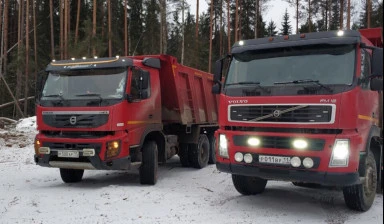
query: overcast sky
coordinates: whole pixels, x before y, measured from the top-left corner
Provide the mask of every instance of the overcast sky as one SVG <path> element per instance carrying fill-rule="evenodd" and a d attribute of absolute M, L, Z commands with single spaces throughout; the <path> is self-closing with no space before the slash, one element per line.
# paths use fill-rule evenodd
<path fill-rule="evenodd" d="M 280 30 L 283 16 L 285 9 L 288 9 L 288 12 L 290 15 L 291 24 L 294 30 L 294 9 L 290 7 L 288 3 L 286 1 L 278 0 L 272 0 L 268 2 L 268 9 L 264 15 L 264 21 L 268 22 L 272 19 L 276 24 L 278 29 Z M 208 6 L 207 0 L 200 0 L 199 7 L 200 14 L 208 9 Z M 198 0 L 186 0 L 191 7 L 191 14 L 196 14 L 196 1 Z"/>

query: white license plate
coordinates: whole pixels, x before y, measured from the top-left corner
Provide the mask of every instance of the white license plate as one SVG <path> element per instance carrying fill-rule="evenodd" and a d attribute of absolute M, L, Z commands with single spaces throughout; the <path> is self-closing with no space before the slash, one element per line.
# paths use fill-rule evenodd
<path fill-rule="evenodd" d="M 58 157 L 71 158 L 79 158 L 79 151 L 69 150 L 60 150 L 62 151 L 58 151 Z"/>
<path fill-rule="evenodd" d="M 289 157 L 274 156 L 270 156 L 260 155 L 259 158 L 259 163 L 274 164 L 290 165 L 291 161 L 291 158 Z"/>

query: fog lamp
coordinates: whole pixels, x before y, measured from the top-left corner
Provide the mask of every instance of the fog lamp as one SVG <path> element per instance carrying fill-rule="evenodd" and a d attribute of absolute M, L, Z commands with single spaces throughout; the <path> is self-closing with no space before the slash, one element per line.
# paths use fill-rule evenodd
<path fill-rule="evenodd" d="M 298 157 L 294 157 L 292 158 L 291 159 L 291 163 L 292 167 L 293 167 L 297 168 L 301 166 L 301 159 Z"/>
<path fill-rule="evenodd" d="M 309 169 L 313 167 L 314 166 L 314 162 L 313 159 L 309 158 L 305 158 L 303 161 L 303 165 L 304 167 Z"/>
<path fill-rule="evenodd" d="M 238 152 L 235 154 L 235 161 L 238 162 L 242 162 L 244 157 L 242 153 Z"/>
<path fill-rule="evenodd" d="M 244 155 L 244 162 L 249 164 L 252 163 L 253 159 L 253 156 L 250 154 L 248 153 Z"/>

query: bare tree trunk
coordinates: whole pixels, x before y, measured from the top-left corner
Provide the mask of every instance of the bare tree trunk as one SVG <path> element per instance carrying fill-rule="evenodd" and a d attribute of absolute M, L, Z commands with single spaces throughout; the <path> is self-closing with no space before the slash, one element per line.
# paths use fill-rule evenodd
<path fill-rule="evenodd" d="M 256 0 L 255 5 L 256 9 L 255 10 L 255 39 L 258 38 L 258 34 L 259 22 L 259 12 L 260 12 L 259 8 L 260 0 Z"/>
<path fill-rule="evenodd" d="M 4 52 L 0 57 L 3 57 L 3 73 L 5 77 L 7 73 L 7 63 L 8 39 L 8 30 L 9 20 L 8 16 L 9 10 L 9 0 L 5 0 L 4 7 L 4 25 L 4 34 L 3 32 L 4 40 L 4 48 L 3 46 L 4 51 L 2 52 Z M 1 74 L 1 69 L 0 72 Z"/>
<path fill-rule="evenodd" d="M 185 0 L 182 0 L 182 41 L 181 58 L 181 64 L 184 64 L 184 52 L 185 48 L 184 50 L 185 44 L 185 14 L 184 16 L 185 12 Z"/>
<path fill-rule="evenodd" d="M 340 0 L 340 30 L 343 30 L 344 28 L 344 0 Z"/>
<path fill-rule="evenodd" d="M 231 39 L 230 24 L 230 0 L 227 0 L 227 26 L 228 42 L 228 54 L 230 53 L 231 49 Z"/>
<path fill-rule="evenodd" d="M 68 15 L 69 9 L 69 4 L 68 0 L 65 0 L 64 5 L 64 58 L 67 59 L 68 59 L 68 46 L 69 26 L 69 13 Z"/>
<path fill-rule="evenodd" d="M 220 3 L 220 56 L 223 55 L 223 0 L 221 0 Z"/>
<path fill-rule="evenodd" d="M 371 28 L 371 18 L 372 8 L 372 4 L 371 0 L 367 0 L 367 28 Z"/>
<path fill-rule="evenodd" d="M 64 59 L 64 13 L 63 4 L 65 0 L 60 0 L 60 31 L 60 58 L 63 59 Z"/>
<path fill-rule="evenodd" d="M 24 1 L 19 1 L 19 5 L 18 32 L 18 57 L 17 59 L 20 63 L 22 59 L 22 48 L 23 42 L 24 22 Z M 16 99 L 20 99 L 22 90 L 22 85 L 23 81 L 22 78 L 22 74 L 21 70 L 22 66 L 17 66 L 17 73 L 16 94 Z"/>
<path fill-rule="evenodd" d="M 112 14 L 111 5 L 111 1 L 109 0 L 107 1 L 108 13 L 108 39 L 109 57 L 112 57 L 112 32 L 111 17 L 112 17 L 111 12 Z"/>
<path fill-rule="evenodd" d="M 236 0 L 235 16 L 235 33 L 234 31 L 235 36 L 234 39 L 235 37 L 235 42 L 239 41 L 238 40 L 238 21 L 239 23 L 238 18 L 239 20 L 238 15 L 238 9 L 239 3 L 238 1 L 240 0 Z"/>
<path fill-rule="evenodd" d="M 299 0 L 296 0 L 296 34 L 300 33 L 299 32 L 299 10 L 300 4 Z"/>
<path fill-rule="evenodd" d="M 96 20 L 97 6 L 97 1 L 95 0 L 93 0 L 93 23 L 92 38 L 93 56 L 96 56 L 96 48 L 95 44 L 96 32 L 96 22 L 97 24 Z"/>
<path fill-rule="evenodd" d="M 238 40 L 241 40 L 242 38 L 242 22 L 240 18 L 242 18 L 243 8 L 241 2 L 242 4 L 241 0 L 239 0 L 239 18 L 238 16 L 239 20 L 239 26 L 238 24 L 239 29 L 238 36 Z"/>
<path fill-rule="evenodd" d="M 26 40 L 25 59 L 25 79 L 24 94 L 24 98 L 26 98 L 28 97 L 29 83 L 29 0 L 26 0 Z M 28 101 L 25 101 L 24 104 L 24 114 L 27 115 L 28 113 Z"/>
<path fill-rule="evenodd" d="M 311 13 L 312 11 L 311 6 L 312 8 L 311 4 L 311 0 L 308 0 L 308 24 L 309 32 L 313 31 L 312 30 L 311 19 Z"/>
<path fill-rule="evenodd" d="M 78 0 L 77 11 L 76 25 L 75 32 L 75 45 L 77 45 L 78 39 L 79 23 L 80 18 L 81 4 L 81 0 Z"/>
<path fill-rule="evenodd" d="M 35 66 L 34 75 L 34 83 L 36 83 L 37 79 L 37 71 L 38 67 L 37 56 L 37 33 L 36 16 L 36 3 L 37 2 L 33 1 L 33 18 L 34 36 L 34 62 Z"/>
<path fill-rule="evenodd" d="M 351 21 L 351 0 L 347 0 L 347 30 L 350 30 L 351 26 L 350 27 L 351 23 L 350 25 Z"/>
<path fill-rule="evenodd" d="M 196 47 L 195 54 L 195 66 L 197 67 L 199 63 L 199 32 L 199 0 L 196 0 L 196 16 L 195 33 L 195 49 Z"/>
<path fill-rule="evenodd" d="M 51 36 L 50 34 L 51 42 L 51 58 L 54 59 L 55 59 L 55 55 L 54 42 L 54 33 L 53 16 L 53 0 L 50 0 L 50 22 Z"/>
<path fill-rule="evenodd" d="M 127 22 L 128 13 L 127 9 L 128 5 L 128 0 L 124 0 L 124 40 L 125 52 L 125 56 L 129 55 L 128 54 L 128 20 Z"/>
<path fill-rule="evenodd" d="M 3 12 L 5 11 L 5 7 L 3 10 L 3 3 L 4 2 L 0 1 L 0 74 L 2 71 L 3 66 L 4 45 L 4 26 L 3 19 L 5 19 L 4 16 Z M 0 99 L 1 101 L 1 97 Z"/>
<path fill-rule="evenodd" d="M 210 37 L 209 35 L 210 40 L 209 55 L 209 60 L 208 64 L 209 64 L 208 68 L 208 72 L 211 73 L 212 55 L 212 45 L 213 29 L 213 9 L 214 5 L 213 4 L 213 0 L 211 0 L 210 9 Z"/>
<path fill-rule="evenodd" d="M 166 4 L 166 0 L 158 0 L 160 9 L 160 22 L 161 26 L 160 33 L 160 54 L 166 54 L 167 50 L 167 22 L 166 18 L 167 12 Z"/>
<path fill-rule="evenodd" d="M 329 24 L 328 26 L 328 30 L 332 29 L 331 28 L 332 13 L 332 0 L 328 0 L 328 8 L 329 6 L 328 15 L 328 21 L 329 19 L 328 24 Z"/>

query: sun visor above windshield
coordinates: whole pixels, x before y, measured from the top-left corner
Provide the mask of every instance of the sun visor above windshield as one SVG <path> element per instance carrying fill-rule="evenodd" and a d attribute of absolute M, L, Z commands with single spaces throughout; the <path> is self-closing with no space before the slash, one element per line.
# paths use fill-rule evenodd
<path fill-rule="evenodd" d="M 47 66 L 46 70 L 47 72 L 52 71 L 57 71 L 80 70 L 88 69 L 103 68 L 116 68 L 133 66 L 133 60 L 129 58 L 117 57 L 115 58 L 107 58 L 87 59 L 67 60 L 53 61 Z"/>
<path fill-rule="evenodd" d="M 269 49 L 282 48 L 301 46 L 316 45 L 322 45 L 326 44 L 331 45 L 341 45 L 356 44 L 360 42 L 360 39 L 355 37 L 336 37 L 334 38 L 311 39 L 309 40 L 300 40 L 292 41 L 280 42 L 272 43 L 274 42 L 253 44 L 251 43 L 247 45 L 241 46 L 236 46 L 232 48 L 232 54 L 236 54 L 246 52 L 246 51 L 261 50 Z"/>

